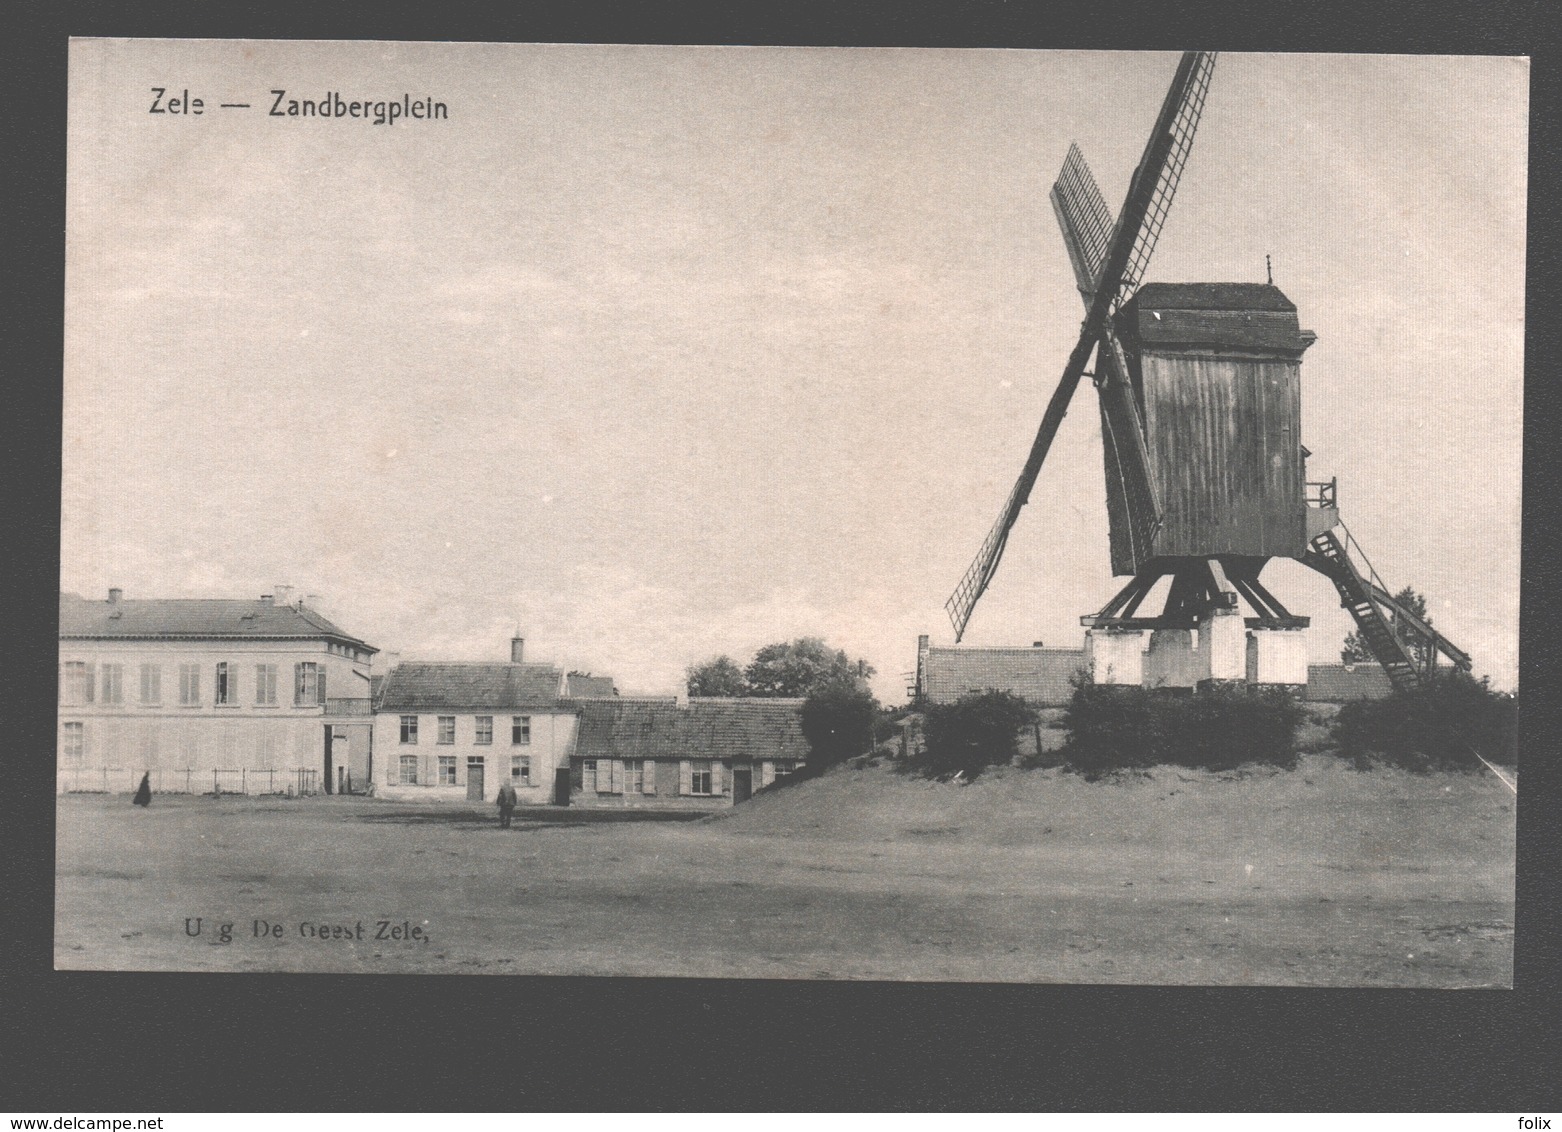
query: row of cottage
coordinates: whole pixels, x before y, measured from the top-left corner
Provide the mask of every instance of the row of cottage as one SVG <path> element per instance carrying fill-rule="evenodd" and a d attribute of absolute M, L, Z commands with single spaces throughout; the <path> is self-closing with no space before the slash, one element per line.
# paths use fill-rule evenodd
<path fill-rule="evenodd" d="M 113 589 L 105 602 L 61 594 L 58 783 L 60 791 L 130 791 L 147 775 L 154 791 L 192 793 L 346 793 L 410 800 L 491 801 L 507 780 L 524 803 L 707 809 L 736 804 L 803 764 L 807 751 L 800 724 L 800 700 L 620 696 L 612 680 L 525 661 L 523 640 L 513 639 L 509 661 L 490 663 L 401 662 L 378 674 L 375 649 L 284 592 L 252 600 L 134 600 Z"/>

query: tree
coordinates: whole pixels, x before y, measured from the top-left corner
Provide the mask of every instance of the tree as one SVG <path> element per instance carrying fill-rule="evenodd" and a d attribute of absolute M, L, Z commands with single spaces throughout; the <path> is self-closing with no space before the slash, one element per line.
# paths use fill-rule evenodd
<path fill-rule="evenodd" d="M 1341 653 L 1341 661 L 1346 664 L 1368 663 L 1376 659 L 1369 650 L 1365 640 L 1359 632 L 1353 632 L 1346 635 Z M 1429 646 L 1414 632 L 1404 625 L 1398 623 L 1398 619 L 1391 612 L 1389 621 L 1397 637 L 1419 665 L 1425 662 L 1424 649 Z M 1423 622 L 1429 627 L 1433 624 L 1427 613 L 1426 597 L 1407 586 L 1394 596 L 1394 600 Z"/>
<path fill-rule="evenodd" d="M 742 671 L 731 657 L 722 655 L 686 669 L 687 688 L 689 696 L 724 697 L 737 697 L 747 695 L 749 690 Z"/>
<path fill-rule="evenodd" d="M 757 696 L 788 697 L 807 696 L 816 690 L 835 685 L 863 690 L 875 670 L 863 660 L 852 661 L 843 650 L 832 650 L 818 637 L 804 637 L 791 642 L 768 645 L 758 651 L 744 673 L 750 694 Z"/>
<path fill-rule="evenodd" d="M 939 777 L 962 772 L 972 780 L 987 766 L 1009 764 L 1017 756 L 1019 731 L 1035 722 L 1035 714 L 1022 698 L 1010 692 L 991 690 L 967 694 L 954 703 L 929 705 L 924 722 L 926 770 Z"/>
<path fill-rule="evenodd" d="M 878 701 L 863 687 L 838 682 L 821 685 L 808 695 L 802 707 L 801 728 L 809 745 L 808 774 L 815 774 L 850 757 L 870 751 L 874 742 L 874 727 L 878 717 Z"/>

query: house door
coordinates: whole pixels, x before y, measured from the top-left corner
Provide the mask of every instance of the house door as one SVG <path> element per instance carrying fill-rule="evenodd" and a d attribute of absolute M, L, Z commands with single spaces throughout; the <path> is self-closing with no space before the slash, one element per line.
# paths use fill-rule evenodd
<path fill-rule="evenodd" d="M 332 725 L 324 725 L 324 771 L 323 775 L 324 789 L 327 794 L 333 793 L 334 787 L 334 758 L 333 741 L 334 729 Z"/>
<path fill-rule="evenodd" d="M 336 793 L 349 794 L 353 791 L 350 754 L 350 746 L 346 728 L 341 726 L 333 726 L 331 730 L 329 766 L 334 766 Z"/>
<path fill-rule="evenodd" d="M 480 756 L 469 756 L 467 764 L 467 801 L 482 801 L 484 797 L 484 759 Z"/>
<path fill-rule="evenodd" d="M 560 767 L 555 770 L 553 804 L 560 806 L 569 806 L 571 784 L 571 770 L 567 767 Z"/>
<path fill-rule="evenodd" d="M 750 799 L 752 792 L 752 767 L 733 767 L 733 800 L 735 805 Z"/>

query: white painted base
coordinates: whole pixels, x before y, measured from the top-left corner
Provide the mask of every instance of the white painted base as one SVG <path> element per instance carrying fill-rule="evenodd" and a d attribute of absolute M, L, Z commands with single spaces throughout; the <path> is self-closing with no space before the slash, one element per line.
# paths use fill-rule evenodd
<path fill-rule="evenodd" d="M 1247 678 L 1247 632 L 1245 622 L 1239 610 L 1232 609 L 1214 610 L 1199 626 L 1198 647 L 1195 654 L 1195 670 L 1198 682 L 1213 681 L 1245 682 Z"/>
<path fill-rule="evenodd" d="M 1158 629 L 1152 632 L 1144 662 L 1145 685 L 1152 688 L 1193 688 L 1197 682 L 1197 668 L 1190 629 Z"/>
<path fill-rule="evenodd" d="M 1308 653 L 1304 629 L 1255 629 L 1248 633 L 1248 665 L 1247 678 L 1249 683 L 1261 685 L 1306 685 L 1308 677 Z"/>
<path fill-rule="evenodd" d="M 1143 642 L 1144 633 L 1140 630 L 1091 629 L 1085 633 L 1086 662 L 1095 684 L 1131 685 L 1140 686 L 1144 681 Z"/>

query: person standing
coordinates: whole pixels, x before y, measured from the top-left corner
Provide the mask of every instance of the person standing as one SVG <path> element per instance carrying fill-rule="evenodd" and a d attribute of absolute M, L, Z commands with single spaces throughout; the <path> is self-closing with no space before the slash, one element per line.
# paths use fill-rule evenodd
<path fill-rule="evenodd" d="M 513 813 L 518 801 L 518 797 L 514 787 L 510 782 L 504 782 L 498 790 L 497 801 L 501 829 L 506 829 L 510 828 Z"/>
<path fill-rule="evenodd" d="M 149 772 L 145 772 L 133 799 L 133 805 L 144 807 L 148 807 L 151 799 L 151 791 L 149 777 Z"/>

